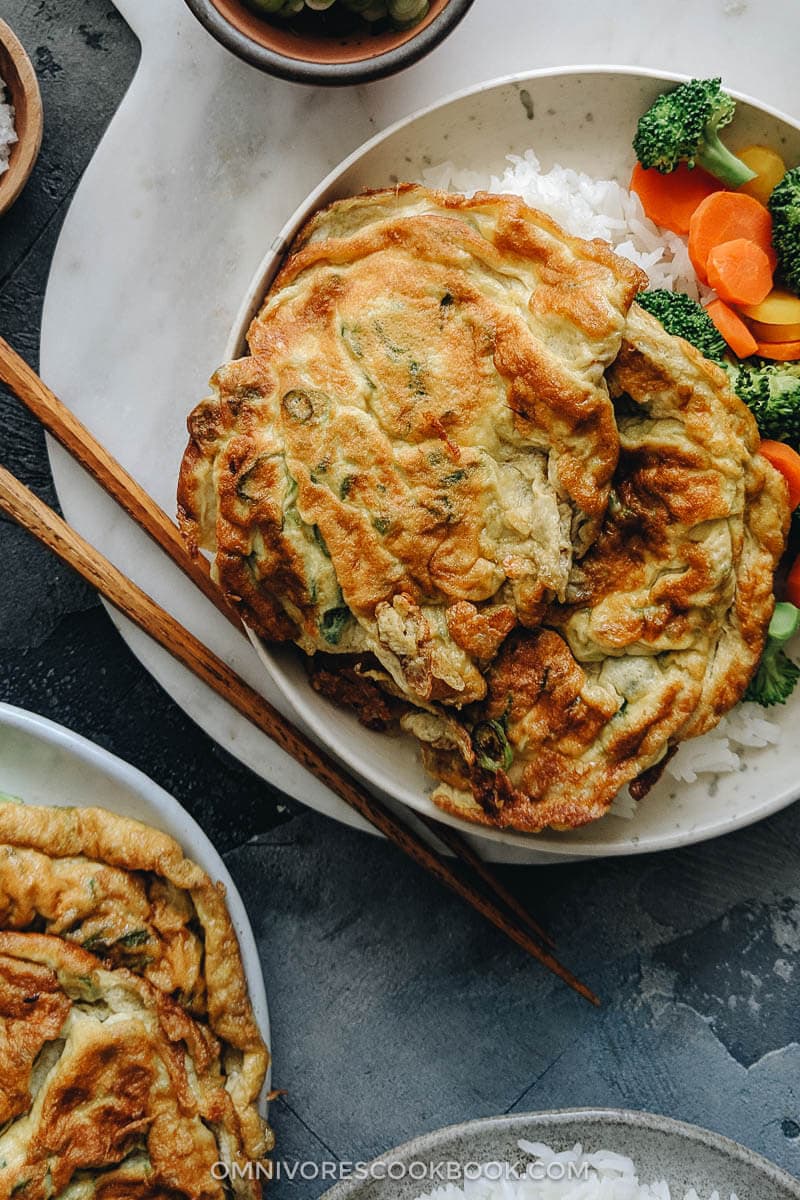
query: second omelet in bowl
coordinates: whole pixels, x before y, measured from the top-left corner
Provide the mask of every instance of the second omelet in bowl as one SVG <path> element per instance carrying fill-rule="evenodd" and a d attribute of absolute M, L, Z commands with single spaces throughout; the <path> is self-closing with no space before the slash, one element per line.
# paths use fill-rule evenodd
<path fill-rule="evenodd" d="M 0 1199 L 43 1200 L 62 1195 L 76 1200 L 137 1198 L 187 1200 L 255 1200 L 262 1195 L 257 1168 L 272 1145 L 272 1135 L 258 1108 L 270 1058 L 252 1008 L 239 946 L 222 889 L 163 831 L 100 808 L 28 806 L 5 798 L 0 803 Z M 217 1167 L 221 1163 L 234 1182 L 223 1186 Z"/>

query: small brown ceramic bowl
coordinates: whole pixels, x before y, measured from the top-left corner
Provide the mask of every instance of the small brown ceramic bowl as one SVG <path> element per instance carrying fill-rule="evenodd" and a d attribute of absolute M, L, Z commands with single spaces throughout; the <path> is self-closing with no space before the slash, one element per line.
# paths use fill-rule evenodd
<path fill-rule="evenodd" d="M 242 0 L 185 0 L 190 9 L 212 35 L 236 55 L 262 70 L 285 79 L 316 85 L 349 85 L 382 78 L 411 65 L 437 46 L 465 16 L 474 0 L 431 0 L 429 12 L 423 20 L 409 29 L 372 32 L 365 23 L 352 21 L 356 28 L 344 31 L 336 25 L 338 5 L 323 12 L 307 10 L 297 18 L 279 21 L 258 15 Z"/>
<path fill-rule="evenodd" d="M 32 170 L 40 149 L 43 129 L 43 111 L 38 82 L 33 66 L 23 47 L 8 25 L 0 18 L 0 76 L 6 84 L 5 101 L 13 104 L 15 111 L 15 125 L 18 141 L 11 146 L 8 168 L 0 177 L 0 215 L 6 212 L 18 197 Z"/>

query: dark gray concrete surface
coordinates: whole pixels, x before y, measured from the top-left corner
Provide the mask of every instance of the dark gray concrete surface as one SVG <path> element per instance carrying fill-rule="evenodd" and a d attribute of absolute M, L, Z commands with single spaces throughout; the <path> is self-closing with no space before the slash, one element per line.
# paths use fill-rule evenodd
<path fill-rule="evenodd" d="M 579 1000 L 386 846 L 306 812 L 251 775 L 199 731 L 149 678 L 121 641 L 92 593 L 14 526 L 0 517 L 0 698 L 58 719 L 144 769 L 193 813 L 221 848 L 247 902 L 261 948 L 273 1023 L 276 1086 L 289 1092 L 273 1106 L 280 1161 L 308 1161 L 304 1182 L 283 1177 L 271 1189 L 275 1198 L 317 1196 L 326 1186 L 315 1174 L 323 1163 L 364 1158 L 443 1123 L 497 1113 L 596 1104 L 643 1108 L 702 1124 L 737 1138 L 800 1175 L 800 805 L 755 828 L 716 842 L 659 857 L 510 871 L 507 878 L 557 936 L 560 955 L 604 997 L 600 1012 Z M 49 262 L 69 198 L 137 64 L 136 42 L 107 0 L 2 0 L 0 12 L 22 38 L 37 66 L 46 107 L 46 138 L 34 178 L 12 213 L 0 221 L 0 332 L 36 366 L 39 320 Z M 52 504 L 55 500 L 41 431 L 12 398 L 0 390 L 0 460 Z"/>

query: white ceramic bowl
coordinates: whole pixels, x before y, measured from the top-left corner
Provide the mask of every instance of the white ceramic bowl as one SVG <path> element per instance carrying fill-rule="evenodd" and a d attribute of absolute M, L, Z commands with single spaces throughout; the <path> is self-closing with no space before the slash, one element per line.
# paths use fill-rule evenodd
<path fill-rule="evenodd" d="M 625 68 L 583 67 L 540 71 L 490 82 L 452 97 L 401 122 L 372 139 L 335 169 L 304 202 L 274 241 L 254 277 L 231 333 L 225 356 L 231 359 L 246 352 L 245 333 L 297 229 L 319 206 L 367 188 L 420 178 L 426 166 L 447 160 L 484 172 L 500 172 L 506 156 L 533 147 L 546 169 L 555 162 L 626 183 L 635 159 L 630 145 L 638 117 L 667 85 L 684 77 Z M 771 716 L 787 731 L 781 747 L 748 752 L 742 772 L 719 777 L 704 775 L 694 785 L 678 784 L 665 777 L 641 804 L 633 820 L 609 817 L 574 832 L 531 835 L 468 826 L 438 811 L 428 797 L 431 781 L 422 768 L 412 739 L 368 732 L 352 716 L 321 698 L 309 687 L 299 653 L 266 645 L 253 638 L 259 656 L 278 686 L 318 739 L 378 792 L 492 841 L 558 856 L 603 856 L 650 852 L 708 839 L 756 821 L 792 802 L 800 793 L 800 746 L 789 730 L 797 723 L 800 697 Z M 733 148 L 760 141 L 778 148 L 790 163 L 800 162 L 800 127 L 788 117 L 740 96 L 736 117 L 725 138 Z"/>
<path fill-rule="evenodd" d="M 422 1192 L 441 1185 L 441 1176 L 420 1180 L 419 1169 L 442 1164 L 509 1163 L 523 1169 L 532 1160 L 520 1153 L 517 1141 L 541 1142 L 560 1152 L 571 1150 L 579 1142 L 587 1154 L 604 1149 L 633 1159 L 643 1185 L 665 1178 L 676 1200 L 693 1186 L 702 1198 L 717 1192 L 725 1200 L 734 1192 L 740 1200 L 796 1200 L 800 1195 L 800 1183 L 775 1165 L 737 1142 L 692 1125 L 650 1113 L 611 1109 L 571 1109 L 546 1113 L 514 1114 L 468 1122 L 423 1135 L 374 1161 L 366 1170 L 334 1186 L 323 1200 L 412 1200 Z"/>
<path fill-rule="evenodd" d="M 201 828 L 177 801 L 137 769 L 75 733 L 40 716 L 0 702 L 0 792 L 14 796 L 29 804 L 102 807 L 158 828 L 178 841 L 189 858 L 202 867 L 213 880 L 224 883 L 229 911 L 238 939 L 254 1014 L 265 1041 L 270 1045 L 270 1026 L 264 983 L 256 942 L 243 902 L 223 860 Z M 262 1095 L 262 1109 L 266 1108 L 267 1079 Z"/>

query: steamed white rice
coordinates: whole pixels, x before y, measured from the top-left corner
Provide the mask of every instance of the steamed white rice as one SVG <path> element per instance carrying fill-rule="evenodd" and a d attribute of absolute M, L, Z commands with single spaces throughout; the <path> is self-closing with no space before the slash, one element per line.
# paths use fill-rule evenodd
<path fill-rule="evenodd" d="M 426 186 L 471 195 L 478 191 L 518 195 L 528 204 L 548 214 L 570 234 L 588 239 L 599 238 L 609 242 L 616 252 L 642 268 L 649 276 L 651 287 L 684 292 L 706 303 L 715 294 L 698 281 L 690 261 L 686 239 L 658 226 L 645 215 L 639 196 L 612 180 L 602 180 L 557 164 L 543 172 L 535 152 L 529 148 L 520 155 L 509 155 L 502 175 L 491 175 L 463 169 L 448 161 L 425 170 L 422 180 Z M 776 744 L 781 736 L 779 727 L 765 718 L 765 711 L 759 705 L 742 703 L 709 734 L 682 744 L 680 751 L 666 766 L 667 773 L 680 782 L 694 783 L 700 774 L 722 774 L 742 769 L 740 750 Z M 618 817 L 632 817 L 637 809 L 626 788 L 615 801 L 611 811 Z M 630 1195 L 650 1196 L 649 1191 Z"/>
<path fill-rule="evenodd" d="M 487 1163 L 478 1172 L 471 1166 L 460 1186 L 447 1184 L 421 1196 L 416 1200 L 702 1200 L 693 1186 L 687 1191 L 672 1191 L 666 1180 L 641 1182 L 634 1161 L 609 1149 L 584 1154 L 579 1143 L 573 1150 L 558 1153 L 545 1144 L 519 1141 L 520 1149 L 528 1158 L 512 1168 L 509 1164 Z M 715 1189 L 708 1200 L 720 1200 L 720 1193 Z M 731 1192 L 729 1200 L 737 1200 Z"/>
<path fill-rule="evenodd" d="M 14 107 L 6 101 L 7 93 L 4 81 L 0 77 L 0 176 L 8 169 L 11 147 L 18 140 L 15 128 L 15 114 Z"/>

